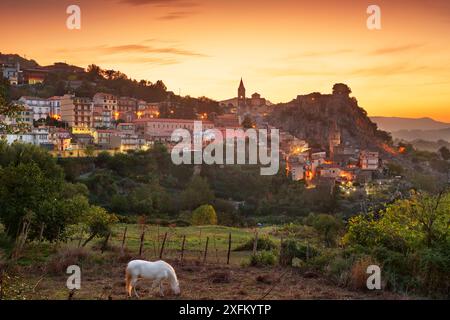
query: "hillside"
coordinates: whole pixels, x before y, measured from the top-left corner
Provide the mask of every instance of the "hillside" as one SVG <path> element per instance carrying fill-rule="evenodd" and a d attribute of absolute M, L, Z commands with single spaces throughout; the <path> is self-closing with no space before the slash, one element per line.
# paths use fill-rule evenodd
<path fill-rule="evenodd" d="M 394 132 L 404 130 L 437 130 L 441 129 L 450 128 L 450 123 L 440 122 L 430 118 L 413 118 L 391 117 L 383 117 L 378 116 L 369 118 L 376 123 L 378 127 L 382 130 L 390 132 Z"/>
<path fill-rule="evenodd" d="M 433 130 L 403 130 L 392 132 L 393 138 L 403 140 L 409 141 L 418 140 L 437 141 L 441 140 L 450 141 L 450 127 L 445 129 Z"/>
<path fill-rule="evenodd" d="M 385 149 L 385 144 L 390 142 L 390 136 L 385 132 L 378 130 L 376 124 L 371 121 L 364 109 L 359 106 L 357 101 L 354 97 L 350 97 L 351 90 L 344 84 L 335 84 L 333 88 L 333 93 L 329 94 L 313 93 L 305 95 L 300 95 L 289 103 L 276 105 L 274 112 L 270 115 L 269 120 L 270 124 L 293 134 L 299 138 L 309 141 L 311 146 L 318 145 L 325 147 L 329 147 L 329 139 L 334 131 L 339 131 L 341 136 L 341 141 L 347 142 L 356 147 L 362 148 L 377 149 L 381 151 Z"/>
<path fill-rule="evenodd" d="M 0 64 L 14 64 L 19 63 L 21 68 L 34 68 L 39 66 L 39 65 L 35 60 L 29 59 L 24 58 L 17 54 L 4 54 L 0 52 Z"/>

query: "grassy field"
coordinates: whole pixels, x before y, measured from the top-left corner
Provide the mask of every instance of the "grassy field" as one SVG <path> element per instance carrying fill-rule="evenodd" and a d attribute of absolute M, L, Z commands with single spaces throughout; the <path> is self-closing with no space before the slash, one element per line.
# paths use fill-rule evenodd
<path fill-rule="evenodd" d="M 200 226 L 178 227 L 163 227 L 151 225 L 147 225 L 145 228 L 143 248 L 143 255 L 149 259 L 153 259 L 158 258 L 166 232 L 167 236 L 165 243 L 163 257 L 174 259 L 180 256 L 184 236 L 185 238 L 185 258 L 203 258 L 207 240 L 208 238 L 208 248 L 207 257 L 208 261 L 220 263 L 226 261 L 228 248 L 229 236 L 231 233 L 231 262 L 237 263 L 240 258 L 248 257 L 248 252 L 234 252 L 233 250 L 250 240 L 254 237 L 254 229 L 235 228 L 220 226 Z M 126 243 L 126 247 L 131 253 L 139 253 L 140 239 L 142 232 L 142 225 L 132 224 L 117 224 L 114 229 L 113 235 L 110 239 L 109 244 L 115 246 L 121 246 L 125 227 L 127 230 Z M 258 237 L 269 237 L 275 242 L 280 241 L 275 238 L 270 236 L 271 227 L 267 227 L 258 229 Z"/>
<path fill-rule="evenodd" d="M 124 233 L 126 228 L 124 251 L 131 256 L 139 256 L 141 234 L 144 227 L 144 239 L 141 257 L 150 260 L 159 259 L 164 238 L 167 232 L 163 253 L 163 259 L 180 259 L 183 240 L 185 236 L 184 260 L 197 260 L 203 262 L 207 239 L 208 243 L 206 262 L 211 263 L 226 263 L 230 233 L 231 235 L 231 246 L 230 263 L 239 265 L 250 256 L 251 251 L 233 251 L 238 247 L 254 238 L 255 229 L 236 228 L 221 226 L 199 226 L 177 227 L 165 227 L 154 225 L 124 224 L 116 224 L 108 241 L 109 250 L 121 251 Z M 16 262 L 23 267 L 46 262 L 57 250 L 78 248 L 85 238 L 80 239 L 76 237 L 66 242 L 55 243 L 41 242 L 43 243 L 33 242 L 26 245 L 23 252 Z M 258 238 L 265 237 L 271 238 L 278 245 L 280 240 L 270 235 L 273 227 L 258 228 Z M 97 249 L 103 245 L 103 239 L 94 239 L 87 245 L 87 249 Z M 0 247 L 0 258 L 6 255 L 6 245 Z"/>
<path fill-rule="evenodd" d="M 142 225 L 132 224 L 117 224 L 106 249 L 101 251 L 102 239 L 93 240 L 86 248 L 79 248 L 80 239 L 60 243 L 36 242 L 28 243 L 15 263 L 8 270 L 7 288 L 5 292 L 7 299 L 126 299 L 124 277 L 124 270 L 128 261 L 138 258 L 157 260 L 164 236 L 167 231 L 167 236 L 163 258 L 175 267 L 183 294 L 178 297 L 172 296 L 166 283 L 166 299 L 258 299 L 270 293 L 266 299 L 370 299 L 377 298 L 398 299 L 403 297 L 385 292 L 361 292 L 339 287 L 320 275 L 306 276 L 298 268 L 277 266 L 263 267 L 252 267 L 245 263 L 252 254 L 252 250 L 242 251 L 233 250 L 254 237 L 255 229 L 243 229 L 218 226 L 186 227 L 161 227 L 150 225 L 145 226 L 143 253 L 139 257 L 139 247 Z M 73 264 L 79 265 L 82 271 L 82 288 L 72 293 L 66 286 L 67 276 L 66 267 Z M 161 299 L 156 291 L 150 290 L 150 284 L 143 280 L 138 285 L 138 291 L 143 299 Z M 269 237 L 278 245 L 281 240 L 271 235 L 275 227 L 258 228 L 258 238 Z M 232 239 L 230 265 L 226 264 L 229 233 Z M 183 263 L 179 260 L 183 236 L 186 236 L 185 251 Z M 0 249 L 0 262 L 5 259 L 7 250 L 2 241 Z M 124 228 L 128 229 L 125 249 L 121 250 Z M 207 237 L 209 241 L 207 258 L 204 262 L 204 251 Z"/>

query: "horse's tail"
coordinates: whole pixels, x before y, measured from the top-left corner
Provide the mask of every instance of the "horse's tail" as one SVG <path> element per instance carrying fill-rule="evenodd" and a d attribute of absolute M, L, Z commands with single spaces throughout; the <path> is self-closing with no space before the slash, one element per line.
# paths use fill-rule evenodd
<path fill-rule="evenodd" d="M 128 270 L 128 265 L 125 272 L 125 284 L 126 282 L 125 288 L 128 295 L 131 296 L 131 281 L 132 277 Z"/>

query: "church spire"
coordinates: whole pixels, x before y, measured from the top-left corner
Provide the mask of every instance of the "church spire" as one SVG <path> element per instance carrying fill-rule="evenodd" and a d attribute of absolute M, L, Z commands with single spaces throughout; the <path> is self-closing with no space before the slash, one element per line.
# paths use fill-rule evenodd
<path fill-rule="evenodd" d="M 241 78 L 239 88 L 243 88 L 245 91 L 245 89 L 242 77 Z"/>
<path fill-rule="evenodd" d="M 246 90 L 241 76 L 240 86 L 239 84 L 238 93 L 238 106 L 245 106 L 246 102 L 245 103 L 246 97 Z"/>

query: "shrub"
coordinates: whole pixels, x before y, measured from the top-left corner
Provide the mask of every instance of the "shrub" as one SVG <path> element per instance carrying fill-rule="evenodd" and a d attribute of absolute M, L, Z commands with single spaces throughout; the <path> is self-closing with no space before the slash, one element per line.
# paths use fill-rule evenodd
<path fill-rule="evenodd" d="M 202 205 L 193 211 L 192 216 L 192 224 L 195 225 L 216 225 L 217 223 L 217 217 L 216 213 L 214 209 L 211 205 Z"/>
<path fill-rule="evenodd" d="M 350 280 L 350 272 L 352 267 L 353 259 L 349 258 L 345 258 L 340 255 L 338 255 L 330 260 L 326 268 L 326 274 L 335 282 L 339 285 L 343 286 L 347 286 Z"/>
<path fill-rule="evenodd" d="M 276 264 L 277 258 L 276 254 L 272 251 L 260 251 L 250 257 L 250 260 L 249 265 L 252 266 L 272 266 Z"/>
<path fill-rule="evenodd" d="M 276 245 L 269 237 L 265 235 L 266 236 L 259 237 L 257 243 L 257 250 L 264 250 L 268 251 L 276 249 Z M 233 250 L 235 251 L 249 251 L 253 250 L 255 238 L 253 237 L 245 242 Z"/>
<path fill-rule="evenodd" d="M 305 261 L 309 259 L 319 255 L 319 251 L 315 248 L 307 244 L 292 239 L 284 240 L 281 245 L 280 256 L 280 264 L 285 265 L 292 265 L 292 259 L 297 258 Z"/>
<path fill-rule="evenodd" d="M 67 249 L 59 251 L 47 264 L 47 272 L 57 274 L 65 273 L 68 266 L 73 265 L 81 265 L 89 259 L 89 253 L 83 248 L 77 248 L 73 249 Z"/>
<path fill-rule="evenodd" d="M 374 262 L 373 258 L 369 257 L 365 257 L 356 261 L 353 265 L 351 269 L 350 278 L 350 285 L 353 289 L 364 290 L 362 289 L 367 289 L 367 277 L 368 279 L 367 269 L 369 265 L 378 265 L 378 263 Z"/>

